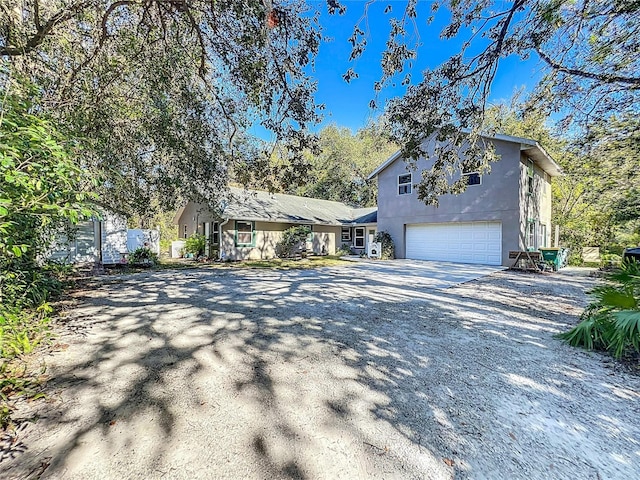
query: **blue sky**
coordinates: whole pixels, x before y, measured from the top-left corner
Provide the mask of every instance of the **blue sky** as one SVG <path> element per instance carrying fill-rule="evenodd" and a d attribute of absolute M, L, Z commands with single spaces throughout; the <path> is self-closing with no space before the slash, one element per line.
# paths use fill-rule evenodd
<path fill-rule="evenodd" d="M 348 41 L 354 26 L 362 16 L 366 2 L 361 1 L 341 1 L 348 8 L 345 15 L 328 15 L 325 1 L 314 3 L 323 12 L 320 20 L 326 36 L 334 38 L 332 42 L 322 44 L 312 74 L 318 83 L 317 102 L 326 104 L 325 120 L 320 127 L 333 123 L 356 130 L 366 125 L 368 120 L 380 113 L 369 109 L 369 103 L 375 94 L 373 85 L 381 76 L 380 59 L 388 36 L 390 15 L 384 15 L 385 6 L 391 5 L 393 14 L 401 15 L 407 2 L 383 0 L 370 4 L 366 23 L 362 23 L 362 30 L 368 24 L 368 45 L 364 55 L 354 62 L 348 62 L 351 46 Z M 433 23 L 427 26 L 427 19 L 430 14 L 431 1 L 421 1 L 418 5 L 418 16 L 416 20 L 421 46 L 412 70 L 412 82 L 420 82 L 422 71 L 428 67 L 435 67 L 458 51 L 463 38 L 459 37 L 448 41 L 439 40 L 441 28 L 448 23 L 448 13 L 444 11 L 438 12 Z M 538 78 L 537 71 L 538 61 L 534 59 L 524 62 L 515 56 L 502 60 L 492 90 L 491 101 L 509 100 L 516 89 L 524 87 L 530 90 Z M 378 105 L 383 108 L 385 99 L 402 95 L 405 87 L 400 86 L 400 78 L 396 87 L 389 86 L 378 97 Z M 348 84 L 342 79 L 342 75 L 350 66 L 361 76 Z"/>

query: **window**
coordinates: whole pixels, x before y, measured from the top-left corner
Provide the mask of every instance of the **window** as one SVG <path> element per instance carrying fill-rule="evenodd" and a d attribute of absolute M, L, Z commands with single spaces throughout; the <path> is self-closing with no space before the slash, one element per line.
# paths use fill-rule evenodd
<path fill-rule="evenodd" d="M 357 248 L 364 248 L 365 244 L 365 228 L 363 227 L 356 227 L 355 229 L 354 242 L 354 246 Z"/>
<path fill-rule="evenodd" d="M 528 192 L 529 194 L 533 194 L 534 190 L 534 172 L 533 161 L 530 159 L 528 159 L 527 176 L 527 184 Z"/>
<path fill-rule="evenodd" d="M 411 173 L 398 176 L 398 194 L 401 195 L 407 194 L 411 194 L 412 184 L 412 177 Z"/>
<path fill-rule="evenodd" d="M 252 247 L 255 246 L 254 240 L 255 234 L 254 226 L 254 222 L 248 221 L 236 221 L 236 246 L 248 246 Z"/>
<path fill-rule="evenodd" d="M 546 229 L 546 225 L 544 224 L 540 224 L 539 227 L 539 233 L 538 246 L 539 248 L 543 248 L 547 247 L 547 243 L 546 239 L 547 239 Z"/>
<path fill-rule="evenodd" d="M 184 225 L 183 232 L 183 238 L 188 238 L 187 231 L 187 225 Z"/>
<path fill-rule="evenodd" d="M 531 250 L 535 250 L 535 240 L 536 226 L 535 221 L 530 220 L 527 226 L 527 249 Z"/>
<path fill-rule="evenodd" d="M 349 227 L 342 227 L 341 235 L 341 239 L 343 242 L 347 242 L 351 241 L 351 228 Z"/>
<path fill-rule="evenodd" d="M 481 175 L 477 172 L 472 172 L 468 173 L 465 173 L 462 175 L 467 177 L 467 184 L 468 186 L 477 185 L 481 185 Z"/>
<path fill-rule="evenodd" d="M 217 222 L 212 222 L 212 244 L 219 244 L 220 237 L 219 236 L 219 223 Z"/>

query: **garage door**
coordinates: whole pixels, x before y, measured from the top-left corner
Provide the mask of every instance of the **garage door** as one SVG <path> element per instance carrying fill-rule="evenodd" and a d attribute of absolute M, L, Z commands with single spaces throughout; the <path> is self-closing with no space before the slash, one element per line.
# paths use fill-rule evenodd
<path fill-rule="evenodd" d="M 445 261 L 476 264 L 497 265 L 502 263 L 501 222 L 470 222 L 464 223 L 410 224 L 406 226 L 406 258 L 412 259 Z"/>

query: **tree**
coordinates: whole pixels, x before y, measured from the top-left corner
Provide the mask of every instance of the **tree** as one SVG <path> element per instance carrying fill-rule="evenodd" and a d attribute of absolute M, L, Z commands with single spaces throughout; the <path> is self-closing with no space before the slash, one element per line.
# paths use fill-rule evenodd
<path fill-rule="evenodd" d="M 397 146 L 389 141 L 380 125 L 372 124 L 353 134 L 349 129 L 331 125 L 322 129 L 318 134 L 318 145 L 316 151 L 308 151 L 306 155 L 307 165 L 305 175 L 307 180 L 300 186 L 286 182 L 281 182 L 281 189 L 286 192 L 303 196 L 343 202 L 358 207 L 374 206 L 377 201 L 377 186 L 374 180 L 368 180 L 368 175 L 382 162 L 397 150 Z"/>
<path fill-rule="evenodd" d="M 224 2 L 169 0 L 55 0 L 49 1 L 33 0 L 17 6 L 10 0 L 0 0 L 0 55 L 11 70 L 29 76 L 44 92 L 38 108 L 53 114 L 67 135 L 78 139 L 80 165 L 98 178 L 101 198 L 128 213 L 152 216 L 152 206 L 169 207 L 179 196 L 209 202 L 227 183 L 227 175 L 247 162 L 271 157 L 270 146 L 245 140 L 243 131 L 256 122 L 273 132 L 276 141 L 287 148 L 289 164 L 301 162 L 301 153 L 313 137 L 305 128 L 318 120 L 319 107 L 313 101 L 314 84 L 305 72 L 321 41 L 317 19 L 301 0 L 266 2 L 255 0 Z"/>
<path fill-rule="evenodd" d="M 532 97 L 532 103 L 545 106 L 545 112 L 563 112 L 565 125 L 588 126 L 595 120 L 615 113 L 636 112 L 640 93 L 640 55 L 640 2 L 636 0 L 516 0 L 509 2 L 493 0 L 443 0 L 432 4 L 433 13 L 445 6 L 451 19 L 441 32 L 441 39 L 463 38 L 461 50 L 437 68 L 424 70 L 421 82 L 408 86 L 405 96 L 387 104 L 386 115 L 392 126 L 393 139 L 402 146 L 403 156 L 411 162 L 426 154 L 429 144 L 436 145 L 434 169 L 424 173 L 418 187 L 419 197 L 427 203 L 436 203 L 438 195 L 457 192 L 465 186 L 450 182 L 452 171 L 486 168 L 496 157 L 489 141 L 482 137 L 487 104 L 498 66 L 502 59 L 515 55 L 523 59 L 538 57 L 545 72 Z M 389 7 L 390 33 L 382 63 L 383 74 L 376 86 L 378 90 L 408 71 L 417 53 L 417 46 L 406 44 L 412 28 L 416 34 L 417 1 L 409 0 L 401 16 L 394 16 Z M 366 40 L 364 29 L 357 25 L 352 36 L 352 57 L 356 58 L 364 51 Z M 410 77 L 405 77 L 402 84 L 410 84 Z"/>
<path fill-rule="evenodd" d="M 93 198 L 91 194 L 85 192 L 90 179 L 73 161 L 73 144 L 46 118 L 32 114 L 32 106 L 28 99 L 33 96 L 32 88 L 27 82 L 10 79 L 11 84 L 0 103 L 0 303 L 6 307 L 37 307 L 48 298 L 52 285 L 46 273 L 40 271 L 46 254 L 51 248 L 55 235 L 67 230 L 72 225 L 94 213 L 88 204 Z"/>

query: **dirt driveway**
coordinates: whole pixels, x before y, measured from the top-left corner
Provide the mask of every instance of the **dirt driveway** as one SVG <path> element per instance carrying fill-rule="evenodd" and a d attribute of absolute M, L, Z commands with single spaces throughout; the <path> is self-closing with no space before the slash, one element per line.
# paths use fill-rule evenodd
<path fill-rule="evenodd" d="M 566 347 L 552 336 L 574 322 L 585 302 L 584 289 L 593 283 L 587 277 L 567 275 L 540 276 L 501 272 L 448 289 L 426 287 L 384 276 L 356 276 L 349 267 L 304 271 L 286 271 L 205 269 L 153 272 L 98 280 L 93 288 L 78 294 L 59 342 L 61 351 L 48 356 L 50 391 L 47 403 L 36 403 L 23 410 L 25 417 L 38 414 L 38 423 L 26 422 L 2 454 L 0 477 L 86 479 L 124 478 L 245 479 L 298 478 L 388 478 L 628 479 L 640 477 L 640 378 L 615 369 L 605 357 Z"/>

